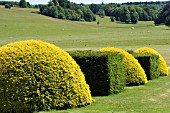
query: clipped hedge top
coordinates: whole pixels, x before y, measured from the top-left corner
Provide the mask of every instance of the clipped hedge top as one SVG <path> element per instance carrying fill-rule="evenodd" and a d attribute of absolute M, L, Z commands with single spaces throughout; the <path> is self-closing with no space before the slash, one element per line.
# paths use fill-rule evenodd
<path fill-rule="evenodd" d="M 149 54 L 154 54 L 159 56 L 160 62 L 159 66 L 160 68 L 160 76 L 167 76 L 169 73 L 166 62 L 165 61 L 161 54 L 159 53 L 155 50 L 151 48 L 145 47 L 144 48 L 140 48 L 135 51 L 136 53 Z"/>
<path fill-rule="evenodd" d="M 104 56 L 108 57 L 108 55 L 118 54 L 118 52 L 113 53 L 109 52 L 102 52 L 90 50 L 86 50 L 82 51 L 80 50 L 77 50 L 73 51 L 68 51 L 69 54 L 73 57 L 73 56 L 77 56 L 81 58 L 87 57 L 91 57 L 95 56 L 95 58 L 98 57 Z"/>
<path fill-rule="evenodd" d="M 126 74 L 126 81 L 127 85 L 133 85 L 146 84 L 147 82 L 147 77 L 143 69 L 139 63 L 132 55 L 125 51 L 121 49 L 112 47 L 105 47 L 107 48 L 103 48 L 98 51 L 105 52 L 118 52 L 124 56 L 123 60 L 123 64 Z"/>
<path fill-rule="evenodd" d="M 23 41 L 11 43 L 1 47 L 0 50 L 0 98 L 2 95 L 6 95 L 6 97 L 0 99 L 1 100 L 0 109 L 1 113 L 4 110 L 11 112 L 10 110 L 13 110 L 17 112 L 26 112 L 28 111 L 23 111 L 28 109 L 32 111 L 38 110 L 38 111 L 42 110 L 55 109 L 64 109 L 72 107 L 82 106 L 92 103 L 92 98 L 90 92 L 89 87 L 86 83 L 85 78 L 80 68 L 68 53 L 59 48 L 52 44 L 37 40 L 26 40 L 28 41 Z"/>

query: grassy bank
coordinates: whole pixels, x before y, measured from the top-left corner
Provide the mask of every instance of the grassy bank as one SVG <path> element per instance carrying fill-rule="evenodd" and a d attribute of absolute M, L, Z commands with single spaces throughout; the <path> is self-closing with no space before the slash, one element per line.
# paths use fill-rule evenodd
<path fill-rule="evenodd" d="M 100 97 L 95 97 L 93 98 L 97 101 L 91 105 L 85 107 L 72 109 L 66 110 L 54 111 L 56 110 L 45 112 L 39 112 L 42 113 L 169 113 L 170 111 L 170 104 L 169 106 L 170 98 L 170 76 L 166 77 L 161 77 L 161 78 L 150 81 L 149 82 L 147 85 L 144 85 L 132 87 L 126 87 L 124 91 L 122 93 L 115 95 L 106 96 Z"/>
<path fill-rule="evenodd" d="M 100 23 L 98 26 L 97 22 L 77 22 L 62 20 L 44 16 L 36 13 L 39 9 L 22 9 L 18 8 L 6 9 L 2 6 L 0 6 L 0 45 L 3 45 L 14 41 L 30 39 L 38 39 L 53 43 L 58 46 L 66 50 L 81 49 L 99 49 L 108 46 L 112 46 L 119 47 L 123 49 L 135 49 L 139 47 L 148 46 L 154 48 L 160 52 L 164 56 L 168 63 L 170 63 L 170 60 L 167 55 L 170 54 L 170 52 L 166 49 L 170 49 L 170 37 L 169 39 L 170 33 L 170 29 L 165 26 L 154 26 L 153 22 L 140 22 L 137 24 L 130 24 L 114 23 L 110 21 L 108 17 L 102 18 L 96 18 Z M 130 29 L 134 26 L 134 30 Z"/>

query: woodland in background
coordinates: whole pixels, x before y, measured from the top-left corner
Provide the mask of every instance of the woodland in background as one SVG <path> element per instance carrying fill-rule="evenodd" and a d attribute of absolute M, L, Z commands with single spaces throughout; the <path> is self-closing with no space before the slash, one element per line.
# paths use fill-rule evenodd
<path fill-rule="evenodd" d="M 23 8 L 39 8 L 40 10 L 40 14 L 56 18 L 69 20 L 76 21 L 96 21 L 96 16 L 94 15 L 98 15 L 101 17 L 109 16 L 112 22 L 117 21 L 119 21 L 125 23 L 131 23 L 135 24 L 139 21 L 154 21 L 156 25 L 160 24 L 164 24 L 168 26 L 170 25 L 170 3 L 168 2 L 159 2 L 161 1 L 155 2 L 131 2 L 119 4 L 114 3 L 104 4 L 105 3 L 97 4 L 82 4 L 84 3 L 78 4 L 74 3 L 67 0 L 51 0 L 45 5 L 39 4 L 35 5 L 31 5 L 30 3 L 25 0 L 20 0 L 20 2 L 0 1 L 0 5 L 5 5 L 5 8 L 10 8 L 14 6 L 17 6 Z"/>

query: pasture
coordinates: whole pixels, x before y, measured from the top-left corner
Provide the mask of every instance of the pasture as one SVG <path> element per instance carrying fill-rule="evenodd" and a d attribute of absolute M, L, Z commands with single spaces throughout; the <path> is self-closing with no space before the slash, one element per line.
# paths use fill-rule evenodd
<path fill-rule="evenodd" d="M 127 24 L 112 22 L 110 22 L 109 17 L 101 18 L 98 17 L 96 22 L 76 22 L 65 20 L 61 20 L 37 14 L 38 10 L 36 9 L 22 9 L 18 8 L 6 9 L 2 6 L 0 6 L 0 46 L 4 45 L 11 42 L 22 40 L 33 39 L 37 39 L 49 42 L 54 44 L 58 46 L 67 51 L 72 50 L 96 50 L 108 46 L 117 47 L 121 48 L 125 50 L 134 50 L 140 47 L 150 47 L 160 52 L 165 59 L 168 65 L 170 65 L 170 28 L 163 26 L 155 26 L 153 22 L 140 22 L 137 24 Z M 161 77 L 158 79 L 151 81 L 146 85 L 143 85 L 135 87 L 126 87 L 124 92 L 116 95 L 112 95 L 103 97 L 93 97 L 97 101 L 91 105 L 82 108 L 78 108 L 70 110 L 57 111 L 41 112 L 42 113 L 113 113 L 153 113 L 170 113 L 170 104 L 169 106 L 170 98 L 170 81 L 170 76 L 166 77 Z M 98 20 L 101 24 L 96 24 Z M 134 27 L 134 29 L 131 28 Z"/>

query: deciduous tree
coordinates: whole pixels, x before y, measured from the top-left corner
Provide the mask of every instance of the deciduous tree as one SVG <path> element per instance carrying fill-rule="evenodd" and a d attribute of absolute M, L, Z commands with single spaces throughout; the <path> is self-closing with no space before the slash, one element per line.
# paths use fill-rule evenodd
<path fill-rule="evenodd" d="M 27 8 L 28 6 L 26 0 L 20 0 L 19 5 L 19 7 L 23 8 Z"/>

